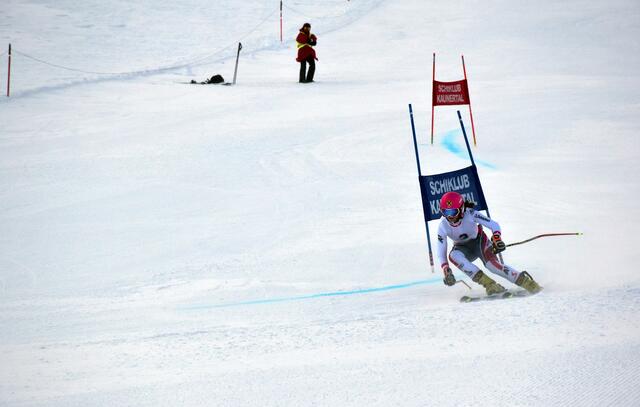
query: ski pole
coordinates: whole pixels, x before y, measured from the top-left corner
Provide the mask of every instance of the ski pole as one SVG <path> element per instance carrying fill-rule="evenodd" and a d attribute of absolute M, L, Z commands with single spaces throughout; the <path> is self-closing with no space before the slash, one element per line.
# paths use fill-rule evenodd
<path fill-rule="evenodd" d="M 573 232 L 569 233 L 554 233 L 544 234 L 538 235 L 528 239 L 518 242 L 507 244 L 506 247 L 514 246 L 526 243 L 543 237 L 560 236 L 567 236 L 571 235 L 578 236 L 583 235 L 583 233 L 577 232 Z"/>
<path fill-rule="evenodd" d="M 456 284 L 461 283 L 465 285 L 469 290 L 473 290 L 471 288 L 465 281 L 461 280 L 457 280 L 456 283 Z"/>

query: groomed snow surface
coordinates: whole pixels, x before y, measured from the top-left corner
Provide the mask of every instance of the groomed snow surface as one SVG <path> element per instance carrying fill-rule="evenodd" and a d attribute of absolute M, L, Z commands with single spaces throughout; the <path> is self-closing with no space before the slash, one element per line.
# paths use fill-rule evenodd
<path fill-rule="evenodd" d="M 258 0 L 227 2 L 182 1 L 2 0 L 0 10 L 0 88 L 6 89 L 8 43 L 13 44 L 11 96 L 0 99 L 0 405 L 5 406 L 637 406 L 640 402 L 640 276 L 637 268 L 640 222 L 640 4 L 636 1 L 477 1 L 293 0 L 284 2 L 284 43 L 279 42 L 279 2 Z M 423 174 L 443 172 L 469 165 L 456 113 L 459 109 L 470 131 L 468 107 L 438 107 L 436 113 L 434 144 L 430 144 L 432 52 L 437 52 L 436 78 L 444 82 L 462 79 L 461 53 L 465 57 L 478 145 L 472 148 L 493 218 L 500 222 L 507 243 L 550 232 L 584 232 L 584 236 L 544 238 L 506 250 L 506 263 L 529 271 L 546 289 L 535 297 L 466 304 L 457 301 L 468 290 L 462 285 L 444 287 L 438 265 L 431 274 L 407 107 L 413 104 Z M 298 84 L 294 36 L 307 20 L 318 37 L 316 84 Z M 187 85 L 219 73 L 232 81 L 237 41 L 243 42 L 237 86 Z M 434 243 L 437 221 L 429 224 Z M 458 273 L 478 293 L 479 287 Z"/>

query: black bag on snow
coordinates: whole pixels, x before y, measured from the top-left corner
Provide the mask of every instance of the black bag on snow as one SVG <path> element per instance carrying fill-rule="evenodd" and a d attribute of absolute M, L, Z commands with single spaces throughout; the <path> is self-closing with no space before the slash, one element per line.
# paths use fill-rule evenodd
<path fill-rule="evenodd" d="M 194 80 L 191 80 L 190 84 L 199 84 L 197 83 L 204 84 L 217 84 L 224 83 L 224 79 L 221 75 L 217 74 L 202 82 L 198 82 Z"/>
<path fill-rule="evenodd" d="M 222 83 L 224 82 L 224 78 L 221 75 L 217 74 L 208 79 L 206 83 L 211 84 L 215 84 Z"/>

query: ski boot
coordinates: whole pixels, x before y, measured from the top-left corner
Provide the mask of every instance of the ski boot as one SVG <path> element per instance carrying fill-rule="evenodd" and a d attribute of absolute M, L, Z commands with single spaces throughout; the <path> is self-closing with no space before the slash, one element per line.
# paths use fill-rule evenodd
<path fill-rule="evenodd" d="M 503 293 L 507 290 L 502 286 L 486 275 L 482 271 L 478 271 L 473 277 L 472 280 L 477 283 L 481 285 L 485 288 L 487 295 L 491 295 Z"/>
<path fill-rule="evenodd" d="M 542 290 L 542 287 L 532 278 L 528 272 L 522 271 L 516 280 L 515 284 L 523 288 L 532 294 L 536 294 Z"/>

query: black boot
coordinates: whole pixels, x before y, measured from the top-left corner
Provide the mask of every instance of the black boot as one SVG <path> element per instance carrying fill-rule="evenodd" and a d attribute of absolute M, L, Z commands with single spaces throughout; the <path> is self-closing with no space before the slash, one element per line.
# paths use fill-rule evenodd
<path fill-rule="evenodd" d="M 309 64 L 309 69 L 306 77 L 306 81 L 307 83 L 314 82 L 315 66 L 315 62 L 313 58 L 314 57 L 311 57 L 306 60 Z"/>
<path fill-rule="evenodd" d="M 303 83 L 306 82 L 306 60 L 301 62 L 300 62 L 299 81 L 299 83 Z"/>

